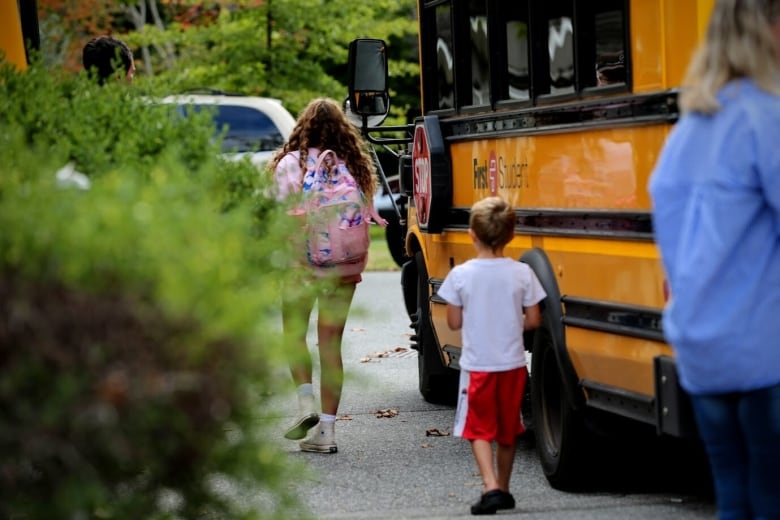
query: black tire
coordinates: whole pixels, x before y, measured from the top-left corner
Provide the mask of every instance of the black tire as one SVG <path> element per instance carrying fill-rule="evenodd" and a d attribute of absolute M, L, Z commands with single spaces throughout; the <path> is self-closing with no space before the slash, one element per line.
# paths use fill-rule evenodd
<path fill-rule="evenodd" d="M 416 252 L 414 261 L 417 267 L 417 311 L 413 321 L 416 337 L 418 356 L 419 390 L 423 398 L 430 403 L 452 405 L 456 403 L 459 380 L 459 372 L 444 365 L 434 334 L 430 319 L 430 299 L 427 269 L 421 252 Z"/>
<path fill-rule="evenodd" d="M 405 227 L 398 220 L 397 215 L 387 219 L 389 224 L 385 229 L 385 235 L 388 249 L 394 261 L 400 268 L 406 262 L 412 259 L 406 255 L 405 246 L 405 236 L 406 232 Z"/>
<path fill-rule="evenodd" d="M 535 332 L 531 376 L 531 395 L 534 433 L 537 452 L 545 475 L 551 486 L 560 490 L 574 490 L 583 486 L 584 466 L 584 453 L 586 430 L 582 413 L 574 409 L 565 393 L 560 370 L 549 328 L 543 327 Z"/>

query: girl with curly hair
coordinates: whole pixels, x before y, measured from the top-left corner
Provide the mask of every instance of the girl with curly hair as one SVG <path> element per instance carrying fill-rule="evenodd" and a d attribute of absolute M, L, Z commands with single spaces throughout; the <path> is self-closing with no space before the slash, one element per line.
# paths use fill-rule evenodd
<path fill-rule="evenodd" d="M 304 438 L 309 429 L 320 424 L 300 445 L 302 451 L 329 453 L 337 452 L 334 428 L 343 382 L 343 367 L 341 355 L 342 337 L 355 288 L 367 261 L 365 256 L 355 270 L 359 273 L 341 276 L 336 269 L 306 264 L 301 271 L 302 279 L 285 287 L 283 293 L 282 312 L 285 341 L 290 355 L 290 370 L 297 389 L 300 415 L 286 433 L 285 438 L 296 440 Z M 373 200 L 377 182 L 375 166 L 358 133 L 334 99 L 318 98 L 310 102 L 300 115 L 296 125 L 287 141 L 277 152 L 270 163 L 276 182 L 278 200 L 283 201 L 300 195 L 307 162 L 315 161 L 323 150 L 332 150 L 343 161 L 368 201 Z M 318 305 L 317 330 L 321 372 L 320 385 L 322 414 L 317 414 L 312 384 L 312 360 L 306 341 L 309 318 L 316 301 Z M 329 283 L 313 283 L 316 279 L 328 278 Z"/>

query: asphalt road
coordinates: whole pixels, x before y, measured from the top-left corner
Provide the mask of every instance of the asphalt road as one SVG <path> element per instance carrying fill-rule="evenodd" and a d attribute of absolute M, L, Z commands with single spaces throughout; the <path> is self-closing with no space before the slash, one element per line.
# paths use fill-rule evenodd
<path fill-rule="evenodd" d="M 294 413 L 295 403 L 292 393 L 278 396 L 276 405 L 289 416 L 278 421 L 280 444 L 293 460 L 306 463 L 311 471 L 298 482 L 300 497 L 317 519 L 444 519 L 470 517 L 469 505 L 479 497 L 481 482 L 467 441 L 451 436 L 454 408 L 426 403 L 417 390 L 417 352 L 408 349 L 410 331 L 401 296 L 399 272 L 368 272 L 359 286 L 344 338 L 343 356 L 347 378 L 336 428 L 339 453 L 331 455 L 298 452 L 297 442 L 281 440 L 284 425 Z M 518 508 L 496 514 L 497 518 L 550 519 L 714 519 L 715 511 L 705 476 L 694 457 L 667 456 L 639 441 L 595 445 L 594 479 L 586 492 L 564 493 L 549 487 L 539 465 L 531 437 L 519 439 L 511 486 Z M 431 429 L 448 435 L 425 435 Z M 310 345 L 315 345 L 316 338 L 310 337 Z"/>

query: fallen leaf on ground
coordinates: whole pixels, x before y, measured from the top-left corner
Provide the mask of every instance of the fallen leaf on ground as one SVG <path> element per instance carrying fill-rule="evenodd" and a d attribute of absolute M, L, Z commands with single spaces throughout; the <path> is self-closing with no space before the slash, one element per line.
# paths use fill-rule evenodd
<path fill-rule="evenodd" d="M 385 358 L 390 356 L 395 353 L 404 352 L 410 350 L 406 347 L 401 346 L 397 346 L 389 350 L 383 351 L 379 351 L 371 353 L 366 356 L 362 357 L 359 361 L 363 363 L 369 362 L 372 358 Z"/>
<path fill-rule="evenodd" d="M 448 436 L 451 434 L 445 430 L 441 430 L 434 428 L 426 430 L 426 436 Z"/>
<path fill-rule="evenodd" d="M 348 415 L 339 415 L 338 417 L 337 415 L 337 420 L 351 421 L 353 419 L 352 416 Z"/>
<path fill-rule="evenodd" d="M 423 443 L 425 444 L 421 444 L 421 448 L 431 448 L 432 446 L 432 445 L 428 443 Z"/>
<path fill-rule="evenodd" d="M 399 411 L 395 409 L 379 409 L 374 412 L 376 417 L 379 418 L 389 418 L 396 417 L 399 413 Z"/>

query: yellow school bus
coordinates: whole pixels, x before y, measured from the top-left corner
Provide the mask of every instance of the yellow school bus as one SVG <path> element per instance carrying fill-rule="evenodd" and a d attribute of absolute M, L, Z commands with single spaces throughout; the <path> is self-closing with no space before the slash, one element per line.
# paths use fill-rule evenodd
<path fill-rule="evenodd" d="M 689 406 L 677 383 L 673 352 L 663 338 L 661 312 L 668 295 L 663 270 L 654 241 L 647 181 L 660 150 L 678 114 L 677 93 L 690 56 L 706 28 L 713 0 L 511 0 L 418 0 L 422 116 L 410 128 L 411 147 L 401 166 L 402 191 L 409 197 L 405 251 L 413 259 L 402 267 L 402 288 L 415 332 L 413 346 L 419 351 L 419 388 L 425 400 L 452 403 L 456 394 L 461 337 L 446 326 L 446 304 L 436 291 L 452 267 L 476 255 L 467 232 L 470 205 L 484 197 L 497 194 L 513 204 L 517 216 L 516 235 L 505 252 L 533 267 L 548 295 L 543 304 L 543 327 L 525 337 L 531 360 L 530 406 L 537 447 L 546 477 L 557 488 L 576 486 L 583 475 L 586 424 L 616 416 L 648 425 L 664 436 L 696 436 Z"/>

